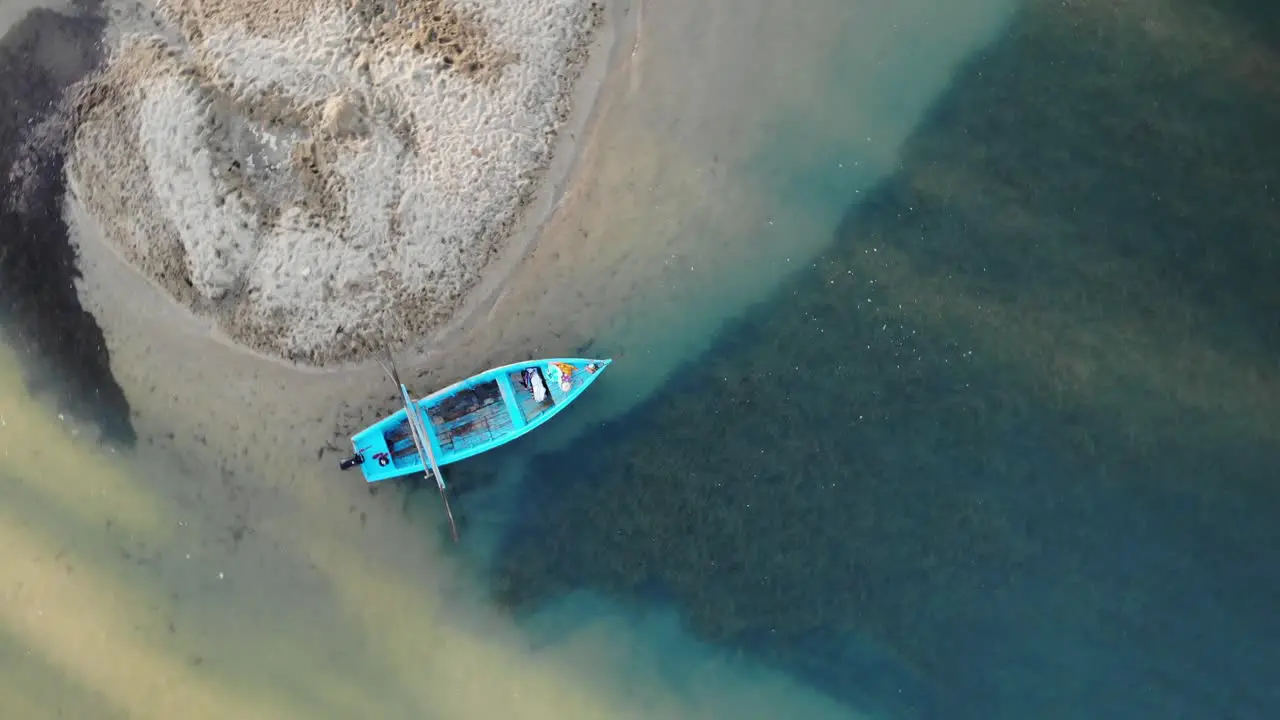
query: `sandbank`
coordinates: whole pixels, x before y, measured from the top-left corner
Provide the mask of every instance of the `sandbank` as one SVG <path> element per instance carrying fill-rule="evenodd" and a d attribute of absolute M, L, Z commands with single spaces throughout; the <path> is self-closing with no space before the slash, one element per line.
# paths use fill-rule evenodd
<path fill-rule="evenodd" d="M 437 0 L 391 3 L 324 0 L 277 3 L 164 1 L 153 10 L 132 0 L 111 3 L 111 60 L 74 91 L 70 112 L 74 126 L 67 161 L 68 191 L 95 227 L 81 242 L 101 237 L 112 253 L 186 311 L 184 324 L 267 358 L 318 368 L 351 368 L 387 346 L 424 350 L 490 302 L 532 245 L 562 190 L 576 158 L 576 142 L 592 115 L 627 4 L 574 0 L 495 0 L 459 5 Z"/>
<path fill-rule="evenodd" d="M 288 482 L 300 465 L 312 465 L 320 452 L 323 463 L 331 468 L 353 430 L 381 418 L 390 409 L 386 380 L 376 363 L 360 358 L 317 365 L 246 346 L 229 337 L 216 315 L 193 312 L 111 240 L 103 214 L 95 212 L 86 187 L 69 167 L 68 195 L 63 214 L 78 252 L 81 275 L 75 286 L 85 307 L 101 324 L 114 375 L 127 394 L 141 443 L 180 448 L 189 463 L 252 473 L 268 483 Z M 543 239 L 544 226 L 570 209 L 563 206 L 593 180 L 580 177 L 603 118 L 598 117 L 626 84 L 624 66 L 634 50 L 637 17 L 630 2 L 618 1 L 605 7 L 570 96 L 571 111 L 554 138 L 552 155 L 504 239 L 504 249 L 489 259 L 451 318 L 434 332 L 406 333 L 409 340 L 387 339 L 412 390 L 421 393 L 475 373 L 479 368 L 541 353 L 563 355 L 577 347 L 557 342 L 566 323 L 576 327 L 578 308 L 561 303 L 557 324 L 532 328 L 520 308 L 539 302 L 541 263 L 532 258 Z M 136 8 L 118 14 L 114 33 L 140 22 Z M 598 274 L 594 253 L 569 251 L 584 258 L 587 274 Z M 556 238 L 553 253 L 559 255 L 574 238 Z M 599 237 L 574 234 L 579 245 L 598 244 Z M 519 292 L 511 293 L 512 276 L 522 277 Z"/>

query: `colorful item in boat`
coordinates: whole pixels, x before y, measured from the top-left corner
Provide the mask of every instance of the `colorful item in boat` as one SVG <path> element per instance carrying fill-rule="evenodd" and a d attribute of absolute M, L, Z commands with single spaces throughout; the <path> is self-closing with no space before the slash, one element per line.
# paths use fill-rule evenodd
<path fill-rule="evenodd" d="M 573 388 L 571 378 L 572 374 L 576 371 L 576 367 L 567 363 L 557 361 L 547 364 L 547 374 L 550 381 L 558 384 L 563 393 L 567 393 L 571 392 Z"/>

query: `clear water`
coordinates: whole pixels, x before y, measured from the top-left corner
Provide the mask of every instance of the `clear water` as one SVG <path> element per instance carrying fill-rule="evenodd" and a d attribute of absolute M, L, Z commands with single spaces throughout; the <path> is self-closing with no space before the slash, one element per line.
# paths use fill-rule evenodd
<path fill-rule="evenodd" d="M 853 706 L 894 717 L 998 718 L 1273 717 L 1280 709 L 1280 695 L 1269 680 L 1280 667 L 1280 578 L 1271 559 L 1280 542 L 1275 516 L 1280 497 L 1279 228 L 1280 153 L 1269 136 L 1280 119 L 1279 70 L 1273 10 L 1206 3 L 1026 3 L 1001 35 L 962 66 L 902 147 L 893 171 L 864 191 L 833 170 L 831 160 L 848 156 L 850 135 L 831 137 L 799 163 L 792 142 L 817 139 L 799 116 L 778 126 L 778 143 L 755 158 L 779 201 L 825 218 L 842 192 L 844 217 L 827 228 L 831 242 L 634 411 L 536 464 L 526 482 L 520 521 L 499 552 L 498 593 L 530 613 L 568 588 L 588 588 L 634 606 L 673 608 L 700 636 L 770 662 Z"/>
<path fill-rule="evenodd" d="M 1280 450 L 1275 222 L 1276 23 L 1245 6 L 1165 2 L 809 3 L 799 10 L 770 2 L 641 3 L 638 53 L 617 74 L 569 199 L 488 327 L 457 362 L 582 344 L 618 360 L 589 396 L 533 442 L 462 465 L 453 476 L 468 542 L 456 553 L 444 543 L 438 502 L 429 492 L 368 494 L 315 448 L 343 418 L 315 411 L 362 391 L 202 351 L 188 353 L 178 377 L 149 340 L 146 304 L 108 330 L 114 368 L 137 412 L 138 448 L 118 454 L 66 438 L 69 422 L 26 392 L 11 354 L 0 358 L 0 716 L 203 717 L 557 718 L 998 717 L 1275 717 L 1279 586 L 1271 566 Z M 315 397 L 302 412 L 287 399 Z"/>

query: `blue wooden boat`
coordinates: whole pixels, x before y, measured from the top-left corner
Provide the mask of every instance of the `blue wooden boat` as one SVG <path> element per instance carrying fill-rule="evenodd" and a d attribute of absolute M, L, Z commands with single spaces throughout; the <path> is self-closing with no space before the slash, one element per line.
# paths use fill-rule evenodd
<path fill-rule="evenodd" d="M 444 500 L 455 539 L 457 535 L 440 468 L 515 441 L 560 413 L 589 387 L 612 362 L 608 359 L 557 358 L 519 362 L 493 368 L 414 401 L 390 359 L 382 365 L 400 391 L 402 408 L 351 437 L 355 454 L 339 463 L 342 470 L 359 466 L 368 484 L 422 472 L 433 475 Z"/>

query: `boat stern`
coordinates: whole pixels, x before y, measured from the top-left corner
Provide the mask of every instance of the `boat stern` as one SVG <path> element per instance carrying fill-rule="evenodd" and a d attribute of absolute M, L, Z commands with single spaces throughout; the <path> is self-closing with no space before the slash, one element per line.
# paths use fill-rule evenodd
<path fill-rule="evenodd" d="M 365 429 L 351 438 L 354 454 L 340 462 L 339 467 L 344 470 L 359 466 L 367 482 L 371 483 L 390 478 L 396 474 L 389 447 L 381 422 Z"/>

